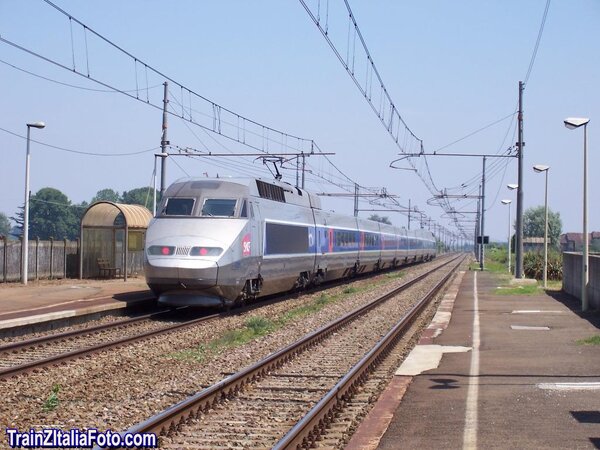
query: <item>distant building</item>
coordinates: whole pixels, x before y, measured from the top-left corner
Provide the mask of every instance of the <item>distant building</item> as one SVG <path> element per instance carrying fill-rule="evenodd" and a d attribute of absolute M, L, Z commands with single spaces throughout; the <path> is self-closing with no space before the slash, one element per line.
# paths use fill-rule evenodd
<path fill-rule="evenodd" d="M 536 251 L 543 251 L 544 247 L 544 237 L 523 237 L 523 248 L 525 252 Z"/>
<path fill-rule="evenodd" d="M 578 251 L 582 251 L 583 245 L 583 233 L 567 233 L 560 235 L 560 248 L 562 252 L 568 251 L 571 252 Z M 589 234 L 589 246 L 591 251 L 600 251 L 600 232 L 595 231 Z"/>

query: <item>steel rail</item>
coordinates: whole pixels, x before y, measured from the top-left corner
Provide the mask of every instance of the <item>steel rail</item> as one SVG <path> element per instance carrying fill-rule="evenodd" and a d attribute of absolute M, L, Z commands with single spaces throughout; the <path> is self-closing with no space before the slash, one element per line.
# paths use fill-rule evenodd
<path fill-rule="evenodd" d="M 336 413 L 354 394 L 360 385 L 364 383 L 369 374 L 387 355 L 402 336 L 403 332 L 411 325 L 414 319 L 430 302 L 443 287 L 463 261 L 465 257 L 417 303 L 414 305 L 392 329 L 354 366 L 282 439 L 272 447 L 276 450 L 306 448 L 312 448 L 312 446 L 333 419 Z"/>
<path fill-rule="evenodd" d="M 55 365 L 86 355 L 129 344 L 158 335 L 165 334 L 205 321 L 210 320 L 223 315 L 222 313 L 215 314 L 195 319 L 161 329 L 155 330 L 109 342 L 103 343 L 93 346 L 79 349 L 42 359 L 0 370 L 0 379 L 12 377 L 22 373 L 45 367 L 49 365 Z"/>
<path fill-rule="evenodd" d="M 157 311 L 159 312 L 150 313 L 110 323 L 103 324 L 81 329 L 62 332 L 25 340 L 12 342 L 4 345 L 0 345 L 0 353 L 20 350 L 23 348 L 37 346 L 47 343 L 52 342 L 62 341 L 69 338 L 92 334 L 112 328 L 116 328 L 120 326 L 127 327 L 137 322 L 156 317 L 171 312 L 171 310 Z"/>
<path fill-rule="evenodd" d="M 378 305 L 386 301 L 444 267 L 462 257 L 460 255 L 447 261 L 433 269 L 406 282 L 374 301 L 360 307 L 338 319 L 307 335 L 301 339 L 273 353 L 262 360 L 180 402 L 127 430 L 128 433 L 144 433 L 153 432 L 157 434 L 164 434 L 176 430 L 180 424 L 184 423 L 189 419 L 197 417 L 210 409 L 222 400 L 232 397 L 248 384 L 261 378 L 266 374 L 278 368 L 299 354 L 323 340 L 336 331 Z"/>

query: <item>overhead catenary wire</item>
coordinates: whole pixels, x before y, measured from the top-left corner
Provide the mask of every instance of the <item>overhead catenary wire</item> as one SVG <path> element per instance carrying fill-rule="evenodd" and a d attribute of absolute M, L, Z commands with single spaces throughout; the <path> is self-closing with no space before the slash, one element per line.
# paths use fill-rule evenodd
<path fill-rule="evenodd" d="M 37 198 L 33 195 L 30 199 L 31 202 L 36 202 L 50 204 L 58 206 L 66 207 L 81 208 L 86 208 L 90 205 L 78 204 L 68 204 L 45 200 Z"/>
<path fill-rule="evenodd" d="M 357 183 L 338 167 L 328 156 L 323 154 L 323 153 L 316 143 L 313 142 L 312 150 L 322 154 L 326 161 L 342 176 L 344 181 L 347 181 L 353 184 Z M 220 147 L 229 152 L 232 151 L 220 142 L 214 138 L 211 134 L 203 130 L 207 136 L 220 146 Z M 184 124 L 208 152 L 208 148 L 205 144 L 190 128 L 184 121 Z M 179 106 L 183 109 L 187 108 L 175 97 L 171 95 L 170 98 Z M 174 109 L 169 103 L 169 107 L 174 111 Z M 267 155 L 268 155 L 268 152 L 262 151 Z M 308 157 L 311 153 L 306 153 Z M 176 115 L 181 118 L 177 113 Z M 337 186 L 337 182 L 335 185 Z"/>
<path fill-rule="evenodd" d="M 83 77 L 88 81 L 92 81 L 112 91 L 117 92 L 144 103 L 157 109 L 162 109 L 162 104 L 155 103 L 148 93 L 150 86 L 148 75 L 158 75 L 179 87 L 183 98 L 189 99 L 189 104 L 182 107 L 181 119 L 199 127 L 209 135 L 215 133 L 227 139 L 260 151 L 268 151 L 270 146 L 280 146 L 298 150 L 308 154 L 312 152 L 322 152 L 314 140 L 300 137 L 269 127 L 225 108 L 209 100 L 165 75 L 98 33 L 50 1 L 43 1 L 68 18 L 69 31 L 80 25 L 85 43 L 85 61 L 83 69 L 75 57 L 75 34 L 72 32 L 71 49 L 72 63 L 71 67 L 0 36 L 0 42 L 4 43 L 62 69 Z M 88 39 L 97 38 L 132 59 L 135 70 L 135 92 L 116 84 L 97 78 L 90 68 L 94 58 L 90 51 L 95 45 L 88 45 Z M 391 119 L 388 124 L 391 130 L 393 125 L 398 125 L 404 121 L 393 122 L 396 111 L 394 106 L 388 112 L 386 108 L 380 107 L 381 117 Z M 204 113 L 192 105 L 192 98 L 194 102 L 201 101 L 210 106 L 213 111 L 212 115 Z M 343 170 L 326 157 L 331 167 L 348 182 L 355 183 Z M 198 122 L 195 117 L 203 115 L 213 120 L 212 126 Z M 80 153 L 103 157 L 105 154 L 87 152 Z M 257 139 L 253 142 L 249 142 L 244 138 L 250 136 Z M 381 86 L 382 99 L 388 92 Z M 232 128 L 234 132 L 228 134 L 224 128 Z M 370 90 L 373 86 L 373 74 L 371 74 Z M 174 111 L 169 110 L 169 114 L 176 115 Z M 145 89 L 146 99 L 142 96 Z M 409 138 L 405 134 L 404 141 Z M 155 151 L 155 147 L 147 151 Z M 399 141 L 400 135 L 396 133 Z M 410 146 L 415 145 L 409 141 Z M 145 76 L 145 87 L 143 82 Z"/>
<path fill-rule="evenodd" d="M 304 138 L 280 131 L 240 115 L 213 102 L 198 94 L 142 61 L 113 42 L 95 31 L 50 1 L 43 0 L 49 5 L 67 17 L 70 31 L 76 25 L 81 26 L 84 32 L 86 55 L 86 71 L 82 71 L 76 66 L 74 53 L 72 56 L 72 68 L 0 36 L 0 42 L 4 43 L 70 72 L 74 73 L 109 89 L 145 103 L 157 109 L 162 109 L 162 105 L 152 102 L 147 95 L 145 100 L 139 96 L 139 91 L 143 91 L 144 87 L 138 85 L 138 66 L 143 68 L 143 73 L 146 78 L 145 91 L 149 91 L 148 72 L 152 72 L 179 86 L 183 98 L 183 92 L 187 93 L 189 100 L 189 105 L 184 107 L 181 102 L 182 114 L 169 109 L 169 114 L 178 116 L 188 122 L 198 126 L 206 132 L 216 133 L 228 139 L 258 150 L 268 152 L 270 146 L 283 146 L 300 151 L 304 151 L 307 155 L 311 152 L 322 152 L 318 145 L 311 139 Z M 136 68 L 135 72 L 136 92 L 108 83 L 95 77 L 89 70 L 90 60 L 88 41 L 88 35 L 95 36 L 133 60 Z M 213 111 L 213 115 L 209 115 L 192 107 L 192 97 L 208 103 Z M 202 115 L 213 120 L 212 128 L 194 120 L 192 112 L 197 116 Z M 238 135 L 225 134 L 222 128 L 223 124 L 235 128 Z M 331 161 L 327 158 L 332 167 L 350 182 L 354 181 Z M 246 140 L 248 136 L 258 138 L 262 144 L 251 143 Z M 226 120 L 225 113 L 230 115 L 235 121 Z M 70 48 L 74 52 L 74 41 Z"/>
<path fill-rule="evenodd" d="M 542 37 L 547 17 L 551 1 L 552 0 L 547 0 L 546 3 L 541 22 L 539 29 L 538 34 L 530 60 L 530 62 L 524 80 L 524 84 L 527 85 L 528 81 L 533 69 L 537 55 L 537 54 Z"/>
<path fill-rule="evenodd" d="M 233 127 L 238 121 L 243 124 L 245 133 L 261 137 L 263 143 L 268 142 L 275 144 L 286 142 L 296 142 L 299 146 L 294 148 L 289 144 L 285 144 L 290 148 L 301 150 L 300 145 L 304 145 L 306 149 L 311 148 L 312 140 L 287 133 L 268 126 L 241 115 L 210 100 L 171 78 L 126 50 L 73 16 L 49 0 L 42 0 L 68 19 L 70 27 L 74 22 L 85 31 L 86 43 L 88 34 L 97 38 L 131 60 L 134 64 L 143 66 L 145 71 L 150 71 L 181 89 L 213 111 L 213 126 L 209 127 L 193 120 L 191 116 L 184 119 L 196 125 L 218 133 L 227 138 L 235 141 L 242 142 L 235 135 L 224 133 L 220 127 L 221 121 L 225 121 L 224 116 L 229 115 L 232 120 L 227 123 Z M 115 87 L 96 79 L 90 74 L 83 73 L 75 67 L 69 68 L 51 59 L 38 54 L 2 37 L 0 41 L 20 49 L 88 79 L 98 82 L 106 87 L 115 89 L 115 90 L 138 100 L 143 101 L 162 110 L 162 104 L 155 104 L 150 101 L 145 101 L 137 96 L 130 95 L 120 88 Z M 255 143 L 252 148 L 260 149 Z M 279 139 L 271 137 L 278 135 Z M 250 127 L 257 127 L 254 131 Z M 86 59 L 90 55 L 86 53 Z"/>
<path fill-rule="evenodd" d="M 366 80 L 363 87 L 358 81 L 354 73 L 354 68 L 355 50 L 350 51 L 350 35 L 351 29 L 349 26 L 348 36 L 346 42 L 347 48 L 345 60 L 329 35 L 329 2 L 327 5 L 327 15 L 324 26 L 321 22 L 320 11 L 320 2 L 318 3 L 317 12 L 313 11 L 304 0 L 300 0 L 300 2 L 320 31 L 361 92 L 373 110 L 378 116 L 383 124 L 386 125 L 385 121 L 382 116 L 381 104 L 378 110 L 372 102 L 370 90 L 368 93 L 369 77 L 369 72 L 367 69 Z M 380 78 L 363 38 L 347 0 L 343 0 L 349 15 L 349 19 L 354 25 L 355 33 L 358 34 L 367 56 L 369 67 L 373 68 L 379 80 L 382 92 L 387 95 L 387 91 Z M 525 79 L 525 83 L 527 83 L 535 62 L 535 60 L 541 39 L 551 0 L 547 0 L 541 24 Z M 419 169 L 417 173 L 433 195 L 438 189 L 433 178 L 426 156 L 423 155 L 423 164 L 428 180 L 424 179 Z M 445 148 L 463 140 L 483 130 L 512 116 L 514 120 L 515 113 L 511 113 L 510 115 L 503 118 L 458 140 L 440 148 Z M 504 174 L 509 161 L 497 163 L 498 171 L 504 170 Z M 450 203 L 439 200 L 438 204 L 443 208 Z M 402 153 L 407 153 L 403 145 L 399 145 L 396 138 L 396 143 L 401 149 Z M 393 113 L 395 109 L 394 105 L 390 97 L 391 111 Z M 419 140 L 421 147 L 421 152 L 423 152 L 423 141 Z M 415 168 L 414 163 L 409 159 L 410 166 Z M 352 65 L 350 65 L 350 56 L 352 53 Z M 507 135 L 512 126 L 512 123 L 507 130 Z M 504 145 L 505 138 L 501 147 L 505 146 Z"/>
<path fill-rule="evenodd" d="M 307 148 L 311 147 L 312 140 L 291 135 L 266 126 L 240 115 L 217 104 L 210 101 L 188 89 L 188 91 L 203 101 L 211 104 L 214 112 L 214 116 L 205 115 L 213 119 L 213 123 L 212 127 L 202 124 L 190 118 L 182 118 L 195 125 L 252 148 L 258 150 L 262 150 L 272 142 L 276 145 L 281 145 L 282 139 L 276 140 L 270 136 L 270 133 L 277 135 L 286 135 L 290 138 L 289 141 L 304 144 Z M 72 69 L 59 62 L 24 47 L 1 36 L 0 37 L 0 42 L 4 43 L 65 70 L 78 75 L 131 98 L 137 100 L 154 108 L 162 111 L 163 106 L 157 103 L 153 103 L 148 97 L 146 100 L 124 89 L 120 88 L 94 77 Z M 261 133 L 245 128 L 244 136 L 248 135 L 260 138 L 261 146 L 257 143 L 251 143 L 246 140 L 243 141 L 234 136 L 223 133 L 222 123 L 233 126 L 233 122 L 224 121 L 222 117 L 223 112 L 243 120 L 244 127 L 251 125 L 260 129 L 265 130 Z M 157 74 L 163 76 L 170 81 L 178 85 L 177 82 L 157 71 L 152 69 Z M 302 149 L 299 147 L 293 147 L 288 145 L 289 148 L 296 149 Z M 168 114 L 174 114 L 171 110 Z"/>
<path fill-rule="evenodd" d="M 512 117 L 513 119 L 517 112 L 516 110 L 511 113 L 474 131 L 469 133 L 462 137 L 457 139 L 434 150 L 434 152 L 440 151 L 469 138 L 479 133 Z"/>
<path fill-rule="evenodd" d="M 41 141 L 30 138 L 30 141 L 43 146 L 51 148 L 57 150 L 76 154 L 88 156 L 103 157 L 122 157 L 133 156 L 142 154 L 147 153 L 158 150 L 161 147 L 154 147 L 147 149 L 133 152 L 113 153 L 105 153 L 89 152 L 78 150 L 71 149 L 51 144 L 46 143 Z M 27 137 L 11 131 L 0 127 L 0 131 L 4 132 L 24 140 L 27 140 Z"/>
<path fill-rule="evenodd" d="M 350 39 L 347 40 L 348 50 L 346 59 L 342 56 L 342 52 L 337 48 L 330 35 L 328 27 L 329 23 L 329 11 L 323 26 L 320 15 L 320 3 L 315 11 L 303 0 L 299 0 L 311 19 L 315 24 L 330 47 L 369 105 L 402 153 L 409 153 L 416 148 L 423 152 L 423 141 L 409 128 L 392 99 L 375 64 L 358 24 L 347 0 L 343 0 L 348 15 L 348 19 L 351 23 L 349 27 L 349 33 L 353 31 L 358 38 L 366 60 L 367 70 L 364 81 L 359 80 L 354 70 L 355 54 L 356 49 L 353 39 L 352 63 L 350 63 Z M 435 195 L 438 190 L 433 178 L 427 162 L 424 163 L 424 175 L 420 170 L 415 170 L 417 174 L 432 195 Z M 376 83 L 379 87 L 379 103 L 375 104 L 372 97 L 373 75 L 375 75 Z M 412 168 L 416 169 L 414 162 L 409 160 L 409 164 Z M 444 209 L 444 203 L 440 201 L 439 206 Z M 401 125 L 404 132 L 400 133 Z"/>
<path fill-rule="evenodd" d="M 7 65 L 14 69 L 40 79 L 54 83 L 60 85 L 67 87 L 83 90 L 95 92 L 110 93 L 118 93 L 113 89 L 101 89 L 91 88 L 59 81 L 54 79 L 49 78 L 24 69 L 15 65 L 2 60 L 0 60 L 0 63 Z M 147 87 L 150 89 L 154 89 L 162 87 L 162 83 Z M 132 93 L 137 91 L 139 89 L 133 89 L 129 90 L 124 90 L 124 92 Z"/>

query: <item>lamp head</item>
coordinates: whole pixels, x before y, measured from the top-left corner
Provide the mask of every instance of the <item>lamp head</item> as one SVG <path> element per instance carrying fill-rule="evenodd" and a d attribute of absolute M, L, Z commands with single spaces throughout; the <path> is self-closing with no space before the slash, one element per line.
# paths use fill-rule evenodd
<path fill-rule="evenodd" d="M 585 118 L 569 117 L 571 118 L 566 118 L 564 121 L 565 126 L 570 129 L 574 129 L 587 124 L 590 120 L 589 118 Z"/>
<path fill-rule="evenodd" d="M 511 204 L 512 200 L 508 199 L 504 199 L 500 201 L 502 202 L 500 203 L 507 205 Z"/>
<path fill-rule="evenodd" d="M 534 165 L 533 168 L 535 172 L 539 173 L 544 172 L 549 170 L 550 166 L 544 165 Z"/>
<path fill-rule="evenodd" d="M 45 126 L 46 126 L 44 122 L 39 121 L 37 122 L 29 123 L 28 122 L 27 127 L 31 127 L 41 129 L 45 128 Z"/>
<path fill-rule="evenodd" d="M 518 188 L 518 184 L 508 184 L 507 186 L 510 190 L 514 190 Z"/>

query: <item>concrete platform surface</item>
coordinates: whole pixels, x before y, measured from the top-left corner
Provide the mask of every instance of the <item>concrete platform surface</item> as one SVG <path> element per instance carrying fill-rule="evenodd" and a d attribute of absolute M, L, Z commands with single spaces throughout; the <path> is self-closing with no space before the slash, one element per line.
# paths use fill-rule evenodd
<path fill-rule="evenodd" d="M 487 272 L 466 272 L 455 300 L 448 328 L 436 337 L 423 339 L 409 360 L 410 366 L 402 367 L 374 410 L 379 418 L 387 416 L 377 406 L 394 403 L 388 430 L 373 437 L 362 425 L 348 447 L 354 449 L 359 441 L 361 448 L 398 449 L 468 448 L 571 449 L 600 448 L 600 345 L 585 345 L 578 341 L 600 334 L 600 312 L 580 313 L 580 304 L 570 297 L 557 293 L 530 295 L 496 295 L 497 277 Z M 413 376 L 419 357 L 426 359 L 422 373 Z M 436 360 L 442 355 L 438 368 L 430 369 L 432 359 Z M 402 399 L 393 403 L 395 396 Z"/>
<path fill-rule="evenodd" d="M 16 283 L 0 283 L 0 329 L 8 328 L 51 320 L 87 314 L 114 309 L 124 308 L 132 304 L 147 301 L 153 297 L 143 278 L 131 278 L 126 282 L 119 280 L 76 280 L 72 279 L 48 280 L 29 282 L 27 286 Z"/>

